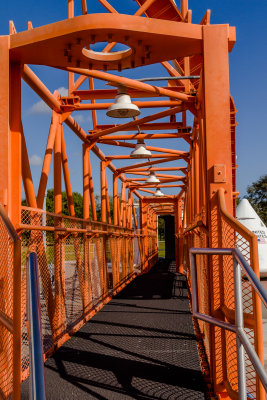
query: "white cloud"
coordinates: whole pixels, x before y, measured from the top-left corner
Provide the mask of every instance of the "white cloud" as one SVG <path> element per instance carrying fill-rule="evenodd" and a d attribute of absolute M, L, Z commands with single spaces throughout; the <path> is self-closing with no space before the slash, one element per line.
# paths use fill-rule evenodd
<path fill-rule="evenodd" d="M 43 100 L 40 100 L 32 105 L 29 110 L 28 109 L 29 114 L 50 114 L 51 112 L 51 110 Z"/>
<path fill-rule="evenodd" d="M 91 121 L 91 119 L 90 115 L 78 114 L 74 113 L 76 114 L 73 115 L 75 120 L 76 120 L 78 124 L 81 124 L 86 123 Z"/>
<path fill-rule="evenodd" d="M 33 104 L 28 111 L 29 114 L 50 114 L 51 112 L 51 110 L 46 104 L 43 100 L 39 100 L 39 101 Z M 64 87 L 59 87 L 57 90 L 61 96 L 65 97 L 68 96 L 68 89 L 67 89 Z"/>
<path fill-rule="evenodd" d="M 82 124 L 86 121 L 83 115 L 81 114 L 75 114 L 75 121 L 76 119 L 77 123 Z"/>
<path fill-rule="evenodd" d="M 64 87 L 59 87 L 57 90 L 61 96 L 66 97 L 68 97 L 68 89 Z"/>
<path fill-rule="evenodd" d="M 42 165 L 42 160 L 40 156 L 39 158 L 39 156 L 35 154 L 31 156 L 29 160 L 31 165 L 34 166 L 38 166 Z"/>

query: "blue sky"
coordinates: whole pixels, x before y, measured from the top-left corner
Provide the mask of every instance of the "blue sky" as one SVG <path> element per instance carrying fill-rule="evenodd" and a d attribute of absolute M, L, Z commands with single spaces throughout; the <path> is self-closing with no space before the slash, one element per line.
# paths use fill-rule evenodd
<path fill-rule="evenodd" d="M 237 118 L 239 124 L 237 128 L 237 162 L 239 166 L 237 174 L 237 184 L 241 197 L 245 194 L 247 186 L 267 172 L 266 150 L 267 146 L 267 130 L 265 122 L 267 82 L 266 75 L 267 57 L 266 53 L 267 37 L 267 26 L 266 22 L 267 2 L 262 0 L 256 0 L 252 2 L 247 0 L 189 0 L 189 8 L 193 10 L 193 23 L 199 23 L 207 8 L 211 9 L 211 20 L 213 24 L 228 23 L 236 27 L 237 33 L 237 41 L 230 56 L 230 89 L 238 111 Z M 51 112 L 45 108 L 38 97 L 27 85 L 23 83 L 22 90 L 22 116 L 35 187 L 37 188 L 41 170 L 41 165 L 51 118 Z M 8 33 L 9 20 L 13 20 L 18 31 L 27 30 L 27 21 L 31 21 L 34 27 L 51 23 L 67 17 L 67 0 L 60 0 L 56 1 L 48 0 L 42 2 L 34 0 L 19 1 L 15 0 L 11 2 L 0 2 L 0 34 L 4 35 Z M 82 176 L 81 141 L 65 126 L 66 145 L 68 152 L 73 191 L 82 191 Z M 67 84 L 67 73 L 40 66 L 32 66 L 32 68 L 51 91 L 60 88 L 63 95 Z M 166 76 L 165 70 L 157 65 L 120 73 L 125 76 L 138 77 L 161 75 Z M 130 0 L 118 1 L 110 0 L 111 4 L 119 11 L 126 14 L 133 14 L 137 9 L 136 1 Z M 91 117 L 89 112 L 74 114 L 75 118 L 86 131 L 91 128 Z M 104 8 L 95 0 L 89 0 L 88 5 L 88 13 L 106 12 Z M 94 180 L 96 193 L 99 189 L 98 160 L 93 156 Z M 98 118 L 103 123 L 112 123 L 102 111 Z M 117 149 L 102 147 L 104 152 L 119 154 Z M 75 13 L 80 14 L 80 1 L 76 0 Z M 177 145 L 181 150 L 188 149 L 181 140 Z M 152 145 L 159 146 L 161 142 L 154 141 Z M 100 81 L 96 87 L 104 87 Z M 49 186 L 53 185 L 50 174 Z M 146 116 L 146 111 L 142 111 L 142 116 Z M 123 153 L 128 154 L 129 150 L 125 149 Z M 108 173 L 108 181 L 112 177 Z"/>

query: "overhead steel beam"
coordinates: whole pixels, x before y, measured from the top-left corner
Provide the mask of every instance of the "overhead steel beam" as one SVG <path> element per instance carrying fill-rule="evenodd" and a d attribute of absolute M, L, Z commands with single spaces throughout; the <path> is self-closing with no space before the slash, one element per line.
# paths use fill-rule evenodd
<path fill-rule="evenodd" d="M 100 137 L 105 136 L 118 131 L 122 128 L 122 129 L 126 129 L 135 127 L 136 128 L 142 124 L 166 117 L 183 111 L 185 109 L 183 105 L 180 105 L 161 112 L 150 115 L 139 119 L 135 119 L 135 120 L 124 124 L 123 123 L 121 128 L 120 125 L 114 126 L 108 129 L 102 130 L 95 133 L 92 133 L 90 137 L 89 136 L 90 140 L 95 140 L 99 138 Z"/>
<path fill-rule="evenodd" d="M 78 96 L 81 100 L 97 100 L 114 99 L 117 94 L 117 89 L 98 89 L 94 90 L 74 90 L 73 93 L 74 96 Z M 128 93 L 131 97 L 132 98 L 151 98 L 155 97 L 159 98 L 160 94 L 156 92 L 155 93 L 151 93 L 141 90 L 134 89 L 130 88 L 128 88 Z M 183 91 L 183 87 L 179 86 L 175 87 L 161 87 L 161 89 L 165 89 L 169 90 L 173 92 L 179 92 Z"/>
<path fill-rule="evenodd" d="M 140 124 L 139 127 L 141 131 L 152 130 L 171 130 L 186 129 L 186 127 L 184 127 L 182 122 L 159 122 L 157 123 L 148 123 Z M 107 124 L 103 125 L 97 125 L 96 128 L 97 131 L 101 130 L 114 128 L 117 127 L 119 128 L 119 131 L 135 131 L 137 130 L 135 125 L 131 126 L 125 127 L 125 124 L 121 124 L 115 125 L 116 124 L 108 125 L 110 124 Z M 87 132 L 92 133 L 96 132 L 94 131 L 96 130 L 90 130 Z"/>
<path fill-rule="evenodd" d="M 43 83 L 26 64 L 22 68 L 22 78 L 42 99 L 49 107 L 58 113 L 61 113 L 60 102 L 56 98 Z M 83 142 L 88 143 L 88 136 L 86 133 L 72 117 L 73 116 L 68 116 L 65 120 L 65 122 L 70 128 Z M 95 145 L 92 149 L 93 153 L 102 161 L 106 160 L 105 154 Z M 111 163 L 109 163 L 108 167 L 113 173 L 117 173 L 115 166 Z M 121 180 L 125 180 L 125 176 L 120 176 Z"/>

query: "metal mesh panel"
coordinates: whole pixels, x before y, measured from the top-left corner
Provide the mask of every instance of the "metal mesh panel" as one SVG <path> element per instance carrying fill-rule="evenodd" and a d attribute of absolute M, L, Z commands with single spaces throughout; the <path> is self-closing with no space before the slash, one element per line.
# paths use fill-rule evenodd
<path fill-rule="evenodd" d="M 211 311 L 210 306 L 211 291 L 210 278 L 211 280 L 208 255 L 197 255 L 197 263 L 196 261 L 197 271 L 198 297 L 199 311 L 204 314 L 210 315 Z M 191 291 L 191 283 L 189 255 L 189 249 L 193 247 L 200 248 L 208 247 L 208 233 L 204 227 L 200 225 L 197 229 L 191 230 L 189 229 L 184 237 L 183 252 L 183 257 L 185 270 L 188 279 L 189 291 Z M 213 356 L 211 346 L 211 328 L 209 324 L 203 321 L 199 320 L 198 325 L 204 348 L 201 349 L 202 365 L 204 365 L 206 370 L 206 361 L 211 366 Z M 197 217 L 197 220 L 202 220 L 203 224 L 206 225 L 206 214 L 204 209 Z M 208 373 L 205 369 L 204 374 Z"/>
<path fill-rule="evenodd" d="M 222 247 L 235 247 L 239 249 L 250 265 L 250 245 L 248 241 L 234 230 L 231 226 L 228 225 L 226 221 L 222 220 L 223 245 Z M 224 286 L 225 288 L 225 297 L 227 302 L 226 305 L 234 314 L 234 293 L 232 289 L 234 285 L 233 272 L 233 262 L 231 257 L 224 257 L 224 262 L 227 273 Z M 247 279 L 243 279 L 242 284 L 242 290 L 243 310 L 245 314 L 245 327 L 246 325 L 246 319 L 250 317 L 253 319 L 254 315 L 253 290 Z M 234 389 L 237 390 L 238 386 L 236 377 L 231 376 L 231 372 L 234 368 L 233 365 L 236 364 L 236 339 L 235 334 L 228 332 L 228 348 L 227 355 L 229 364 L 228 375 L 228 379 Z M 256 399 L 256 373 L 250 360 L 246 357 L 246 382 L 248 394 Z M 250 341 L 253 346 L 255 345 L 254 336 L 254 327 L 246 328 L 246 332 Z M 234 244 L 231 246 L 226 245 L 230 242 Z M 232 319 L 231 323 L 234 323 L 234 319 Z"/>
<path fill-rule="evenodd" d="M 197 271 L 199 312 L 208 315 L 213 315 L 220 319 L 224 319 L 234 325 L 235 322 L 234 287 L 233 264 L 233 260 L 231 256 L 211 256 L 197 255 L 197 261 L 196 263 Z M 228 222 L 220 212 L 216 203 L 211 211 L 211 217 L 210 240 L 208 240 L 207 232 L 200 226 L 188 231 L 184 236 L 184 263 L 188 276 L 189 288 L 190 286 L 190 274 L 188 253 L 191 247 L 200 248 L 210 247 L 217 248 L 238 248 L 242 253 L 250 265 L 251 263 L 251 250 L 250 243 L 240 234 Z M 213 363 L 216 365 L 216 377 L 218 382 L 227 382 L 231 389 L 238 392 L 236 336 L 234 333 L 222 330 L 218 327 L 213 328 L 203 321 L 199 321 L 198 325 L 201 333 L 209 366 Z M 251 344 L 255 347 L 255 332 L 256 326 L 253 321 L 255 305 L 254 301 L 253 290 L 247 280 L 243 278 L 242 285 L 244 318 L 247 334 Z M 253 365 L 246 355 L 246 377 L 247 391 L 251 397 L 256 399 L 256 374 Z M 205 220 L 202 215 L 200 219 Z"/>
<path fill-rule="evenodd" d="M 1 218 L 0 219 L 0 239 L 1 243 L 0 262 L 0 311 L 4 318 L 7 318 L 12 324 L 13 314 L 13 267 L 14 245 Z M 6 398 L 12 390 L 13 384 L 12 365 L 13 367 L 13 336 L 4 325 L 0 322 L 0 397 Z"/>
<path fill-rule="evenodd" d="M 135 232 L 131 229 L 64 216 L 59 216 L 40 210 L 22 207 L 22 224 L 25 228 L 22 232 L 22 268 L 25 269 L 27 256 L 31 250 L 37 253 L 40 277 L 41 306 L 44 348 L 45 353 L 53 351 L 54 345 L 61 344 L 68 339 L 70 333 L 82 325 L 90 316 L 96 307 L 103 303 L 106 297 L 111 295 L 116 290 L 140 268 L 142 256 L 140 254 L 142 249 L 140 232 Z M 29 358 L 28 337 L 26 315 L 26 276 L 23 275 L 22 306 L 22 362 L 23 380 L 28 376 Z M 140 243 L 136 248 L 135 243 Z"/>

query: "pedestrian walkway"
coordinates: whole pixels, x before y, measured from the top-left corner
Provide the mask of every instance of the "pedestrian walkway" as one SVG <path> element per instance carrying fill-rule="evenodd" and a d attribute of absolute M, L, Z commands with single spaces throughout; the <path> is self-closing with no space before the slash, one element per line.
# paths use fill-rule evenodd
<path fill-rule="evenodd" d="M 101 400 L 134 399 L 205 399 L 205 384 L 202 376 L 195 337 L 189 305 L 185 277 L 176 273 L 174 264 L 161 259 L 150 272 L 138 277 L 87 323 L 45 363 L 46 394 L 48 399 L 97 399 Z M 28 399 L 28 383 L 24 382 L 22 386 L 22 399 Z"/>

